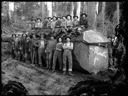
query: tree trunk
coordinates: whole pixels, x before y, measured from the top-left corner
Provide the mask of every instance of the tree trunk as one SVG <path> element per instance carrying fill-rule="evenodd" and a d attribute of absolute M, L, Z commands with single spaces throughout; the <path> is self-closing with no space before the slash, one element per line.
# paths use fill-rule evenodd
<path fill-rule="evenodd" d="M 71 2 L 71 7 L 72 5 L 71 10 L 71 15 L 73 18 L 74 8 L 74 4 L 73 3 L 75 2 Z"/>
<path fill-rule="evenodd" d="M 120 10 L 119 6 L 119 2 L 117 2 L 117 24 L 119 24 L 120 15 L 120 11 L 119 8 Z"/>
<path fill-rule="evenodd" d="M 41 11 L 42 15 L 42 21 L 44 19 L 45 15 L 44 6 L 44 2 L 41 2 L 41 9 L 42 13 Z"/>
<path fill-rule="evenodd" d="M 99 2 L 96 2 L 95 9 L 95 13 L 94 26 L 94 30 L 98 29 L 97 28 L 97 20 L 98 10 Z"/>
<path fill-rule="evenodd" d="M 77 2 L 77 15 L 80 19 L 80 13 L 81 9 L 80 11 L 81 7 L 81 2 Z"/>
<path fill-rule="evenodd" d="M 47 2 L 48 14 L 49 17 L 52 17 L 52 2 Z"/>
<path fill-rule="evenodd" d="M 104 31 L 105 25 L 104 27 L 105 17 L 105 2 L 103 2 L 102 5 L 103 5 L 102 8 L 102 22 L 103 26 L 102 24 L 103 28 L 103 33 L 105 36 L 105 29 Z"/>

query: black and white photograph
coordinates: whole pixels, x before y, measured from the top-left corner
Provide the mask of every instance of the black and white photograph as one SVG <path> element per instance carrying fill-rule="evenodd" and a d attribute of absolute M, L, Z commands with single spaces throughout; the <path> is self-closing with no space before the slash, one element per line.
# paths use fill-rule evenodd
<path fill-rule="evenodd" d="M 112 2 L 98 1 L 33 1 L 2 1 L 1 4 L 1 96 L 11 96 L 44 95 L 60 95 L 83 96 L 128 96 L 128 67 L 127 58 L 128 58 L 126 54 L 127 48 L 128 31 L 126 29 L 128 17 L 127 15 L 128 9 L 128 2 L 124 1 L 121 2 L 117 1 Z"/>

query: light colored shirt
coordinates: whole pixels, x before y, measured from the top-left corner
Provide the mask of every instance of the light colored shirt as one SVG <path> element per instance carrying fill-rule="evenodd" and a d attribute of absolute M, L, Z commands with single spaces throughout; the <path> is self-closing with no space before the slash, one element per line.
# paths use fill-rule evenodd
<path fill-rule="evenodd" d="M 73 43 L 69 42 L 68 42 L 63 45 L 63 49 L 69 49 L 73 50 Z"/>
<path fill-rule="evenodd" d="M 66 20 L 66 26 L 73 26 L 73 24 L 72 20 Z"/>
<path fill-rule="evenodd" d="M 44 40 L 43 40 L 39 43 L 41 44 L 40 47 L 41 48 L 45 47 L 44 46 Z"/>
<path fill-rule="evenodd" d="M 37 23 L 36 22 L 35 27 L 42 28 L 42 23 Z"/>

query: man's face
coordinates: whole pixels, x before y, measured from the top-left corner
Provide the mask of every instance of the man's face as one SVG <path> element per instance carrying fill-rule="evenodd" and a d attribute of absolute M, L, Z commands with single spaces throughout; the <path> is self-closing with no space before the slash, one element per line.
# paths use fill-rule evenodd
<path fill-rule="evenodd" d="M 60 20 L 60 18 L 57 19 Z"/>
<path fill-rule="evenodd" d="M 87 16 L 84 15 L 81 17 L 85 18 Z"/>
<path fill-rule="evenodd" d="M 67 42 L 70 42 L 70 38 L 67 38 Z"/>
<path fill-rule="evenodd" d="M 72 18 L 69 16 L 66 18 L 69 20 Z"/>
<path fill-rule="evenodd" d="M 76 17 L 73 19 L 77 20 L 79 18 Z"/>
<path fill-rule="evenodd" d="M 39 20 L 38 18 L 38 22 L 42 22 Z"/>
<path fill-rule="evenodd" d="M 55 16 L 54 18 L 53 16 L 53 20 L 56 20 Z"/>
<path fill-rule="evenodd" d="M 49 21 L 51 21 L 51 18 L 49 18 Z"/>
<path fill-rule="evenodd" d="M 59 42 L 62 42 L 62 40 L 63 39 L 59 38 Z"/>
<path fill-rule="evenodd" d="M 63 17 L 64 20 L 67 18 Z"/>
<path fill-rule="evenodd" d="M 54 39 L 53 35 L 51 38 L 52 39 Z"/>
<path fill-rule="evenodd" d="M 41 39 L 45 38 L 43 37 L 45 36 L 41 35 Z"/>

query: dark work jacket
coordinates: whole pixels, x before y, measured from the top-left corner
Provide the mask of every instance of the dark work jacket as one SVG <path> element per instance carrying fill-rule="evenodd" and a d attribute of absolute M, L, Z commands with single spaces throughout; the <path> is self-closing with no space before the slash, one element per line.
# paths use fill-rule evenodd
<path fill-rule="evenodd" d="M 47 28 L 48 22 L 46 19 L 43 23 L 43 28 Z"/>
<path fill-rule="evenodd" d="M 56 22 L 55 27 L 61 27 L 61 23 L 62 23 L 60 20 Z"/>
<path fill-rule="evenodd" d="M 25 53 L 26 53 L 30 52 L 31 42 L 30 40 L 27 41 L 26 39 L 25 46 Z"/>
<path fill-rule="evenodd" d="M 81 18 L 80 21 L 80 25 L 84 25 L 85 29 L 86 28 L 88 27 L 88 23 L 86 17 L 85 19 Z"/>

